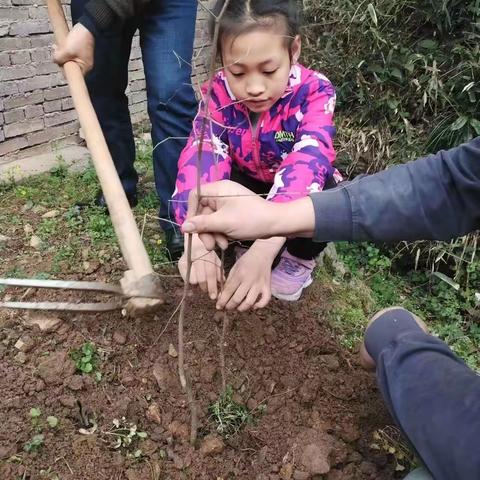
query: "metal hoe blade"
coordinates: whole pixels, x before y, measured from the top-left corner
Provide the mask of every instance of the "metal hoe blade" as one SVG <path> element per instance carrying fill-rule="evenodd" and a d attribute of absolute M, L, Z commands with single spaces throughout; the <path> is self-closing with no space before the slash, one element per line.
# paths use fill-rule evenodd
<path fill-rule="evenodd" d="M 18 302 L 14 301 L 0 302 L 0 308 L 36 310 L 51 310 L 81 312 L 100 312 L 116 310 L 120 309 L 124 307 L 124 301 L 130 297 L 124 294 L 121 287 L 101 282 L 66 281 L 60 280 L 20 279 L 10 279 L 0 278 L 0 285 L 22 288 L 31 288 L 52 289 L 71 290 L 90 291 L 113 294 L 119 297 L 116 301 L 92 303 L 52 302 Z"/>

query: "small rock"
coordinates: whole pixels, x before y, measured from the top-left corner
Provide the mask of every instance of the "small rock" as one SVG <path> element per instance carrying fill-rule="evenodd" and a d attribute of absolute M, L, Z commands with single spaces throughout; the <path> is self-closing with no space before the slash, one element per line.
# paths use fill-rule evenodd
<path fill-rule="evenodd" d="M 39 379 L 36 384 L 35 386 L 35 390 L 36 392 L 40 392 L 44 390 L 45 388 L 45 382 L 43 380 Z"/>
<path fill-rule="evenodd" d="M 32 207 L 32 212 L 36 214 L 42 214 L 47 211 L 47 208 L 42 205 L 36 205 Z"/>
<path fill-rule="evenodd" d="M 224 449 L 224 444 L 220 437 L 211 434 L 206 436 L 202 442 L 199 451 L 205 456 L 215 455 L 221 453 Z"/>
<path fill-rule="evenodd" d="M 25 364 L 27 360 L 26 354 L 25 353 L 20 351 L 17 354 L 14 358 L 17 363 L 21 364 Z"/>
<path fill-rule="evenodd" d="M 359 465 L 359 470 L 363 473 L 371 476 L 376 475 L 377 471 L 377 469 L 376 465 L 370 462 L 364 461 Z"/>
<path fill-rule="evenodd" d="M 202 382 L 207 383 L 211 383 L 213 380 L 217 371 L 217 370 L 216 366 L 212 363 L 208 363 L 201 368 L 200 374 L 200 378 Z"/>
<path fill-rule="evenodd" d="M 343 440 L 348 443 L 352 443 L 356 441 L 360 438 L 361 434 L 359 430 L 355 425 L 351 424 L 344 424 L 340 430 L 339 435 L 342 439 Z"/>
<path fill-rule="evenodd" d="M 124 345 L 126 343 L 127 339 L 127 335 L 125 332 L 118 330 L 116 330 L 113 334 L 113 341 L 118 344 L 120 345 Z"/>
<path fill-rule="evenodd" d="M 147 419 L 157 424 L 161 425 L 162 421 L 161 415 L 159 407 L 156 403 L 154 403 L 149 406 L 147 411 L 146 414 Z"/>
<path fill-rule="evenodd" d="M 173 344 L 169 344 L 168 352 L 169 356 L 174 357 L 172 358 L 177 358 L 178 356 L 178 354 Z"/>
<path fill-rule="evenodd" d="M 59 401 L 62 406 L 69 408 L 73 408 L 76 406 L 76 402 L 75 397 L 74 397 L 71 395 L 64 395 L 59 398 Z"/>
<path fill-rule="evenodd" d="M 169 371 L 167 366 L 163 364 L 159 359 L 153 366 L 153 374 L 158 386 L 161 391 L 168 391 L 172 384 L 172 378 Z"/>
<path fill-rule="evenodd" d="M 57 217 L 60 213 L 58 210 L 50 210 L 41 215 L 43 219 L 53 218 Z"/>
<path fill-rule="evenodd" d="M 30 240 L 30 246 L 35 249 L 39 249 L 40 248 L 42 244 L 42 240 L 38 236 L 34 235 L 33 234 Z"/>
<path fill-rule="evenodd" d="M 34 231 L 32 226 L 29 224 L 25 224 L 24 227 L 24 231 L 26 235 L 31 235 L 33 232 Z"/>
<path fill-rule="evenodd" d="M 0 234 L 0 246 L 3 246 L 10 241 L 10 237 L 3 235 Z"/>
<path fill-rule="evenodd" d="M 35 345 L 35 341 L 31 337 L 27 335 L 23 335 L 15 344 L 15 348 L 20 351 L 23 352 L 27 352 L 31 351 L 34 347 Z"/>
<path fill-rule="evenodd" d="M 83 379 L 81 375 L 73 375 L 68 383 L 68 388 L 74 391 L 79 391 L 83 389 L 84 385 Z"/>
<path fill-rule="evenodd" d="M 70 360 L 67 353 L 63 351 L 50 353 L 50 355 L 39 363 L 37 367 L 37 373 L 44 381 L 48 385 L 60 385 L 68 376 L 73 374 L 75 368 L 74 364 Z"/>
<path fill-rule="evenodd" d="M 286 463 L 288 464 L 283 465 L 281 469 L 280 468 L 280 473 L 279 473 L 282 480 L 290 480 L 292 479 L 293 471 L 293 465 L 290 463 Z"/>
<path fill-rule="evenodd" d="M 100 267 L 100 263 L 98 262 L 94 262 L 84 261 L 82 265 L 83 267 L 84 272 L 89 275 L 97 271 Z"/>
<path fill-rule="evenodd" d="M 24 321 L 25 324 L 29 326 L 37 325 L 42 332 L 48 332 L 55 331 L 64 321 L 58 317 L 51 314 L 38 312 L 30 312 Z"/>
<path fill-rule="evenodd" d="M 294 480 L 308 480 L 310 477 L 310 475 L 306 472 L 299 470 L 295 470 L 293 477 Z"/>
<path fill-rule="evenodd" d="M 314 444 L 310 444 L 305 447 L 301 455 L 301 463 L 307 470 L 310 474 L 314 475 L 321 474 L 325 474 L 329 472 L 330 468 L 328 457 L 320 446 Z"/>
<path fill-rule="evenodd" d="M 188 441 L 190 437 L 190 430 L 188 426 L 188 425 L 182 423 L 176 420 L 174 420 L 169 424 L 168 429 L 172 436 L 179 439 L 184 441 Z"/>
<path fill-rule="evenodd" d="M 322 355 L 318 357 L 318 359 L 321 365 L 323 365 L 329 370 L 335 371 L 339 369 L 340 365 L 337 356 L 333 354 L 329 354 L 325 355 Z"/>

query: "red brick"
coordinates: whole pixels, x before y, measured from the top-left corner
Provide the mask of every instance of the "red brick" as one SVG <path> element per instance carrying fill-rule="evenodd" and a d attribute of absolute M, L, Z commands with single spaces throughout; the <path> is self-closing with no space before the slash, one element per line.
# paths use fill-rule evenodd
<path fill-rule="evenodd" d="M 5 137 L 8 138 L 15 137 L 27 133 L 39 130 L 44 128 L 44 123 L 43 119 L 33 119 L 25 121 L 10 124 L 4 126 Z"/>

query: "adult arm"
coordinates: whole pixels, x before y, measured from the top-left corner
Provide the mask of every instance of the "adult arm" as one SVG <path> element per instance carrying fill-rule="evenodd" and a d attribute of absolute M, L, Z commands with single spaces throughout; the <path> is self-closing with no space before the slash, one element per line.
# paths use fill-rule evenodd
<path fill-rule="evenodd" d="M 377 241 L 391 241 L 429 239 L 444 240 L 463 235 L 480 227 L 480 136 L 468 143 L 403 165 L 390 168 L 380 173 L 355 179 L 335 189 L 311 195 L 315 213 L 315 226 L 314 239 L 318 241 L 364 240 Z"/>

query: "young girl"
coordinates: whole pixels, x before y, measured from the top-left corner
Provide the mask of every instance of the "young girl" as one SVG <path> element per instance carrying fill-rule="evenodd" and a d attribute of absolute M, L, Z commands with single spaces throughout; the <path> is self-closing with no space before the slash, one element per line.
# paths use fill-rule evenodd
<path fill-rule="evenodd" d="M 338 174 L 332 165 L 336 155 L 332 144 L 335 131 L 332 121 L 335 102 L 335 89 L 324 75 L 306 68 L 298 63 L 301 47 L 296 0 L 231 0 L 222 16 L 219 27 L 218 50 L 223 67 L 214 78 L 211 99 L 208 105 L 210 120 L 203 140 L 200 178 L 203 184 L 223 179 L 232 179 L 275 202 L 287 202 L 334 185 Z M 255 240 L 248 250 L 237 249 L 237 261 L 230 273 L 217 304 L 218 308 L 246 310 L 251 307 L 260 308 L 268 303 L 271 295 L 284 300 L 298 300 L 304 288 L 311 284 L 315 258 L 325 246 L 306 239 L 275 238 Z M 178 223 L 185 221 L 189 191 L 196 188 L 198 150 L 204 107 L 202 102 L 188 142 L 179 159 L 179 170 L 172 202 Z M 220 262 L 215 252 L 207 252 L 198 236 L 193 236 L 191 283 L 200 285 L 213 299 L 217 297 L 217 282 L 221 279 Z M 179 269 L 185 279 L 186 272 L 186 253 L 179 261 Z M 226 0 L 218 0 L 215 11 L 218 15 Z M 201 87 L 204 101 L 208 90 L 207 84 Z M 274 261 L 283 248 L 278 264 L 272 269 Z"/>

